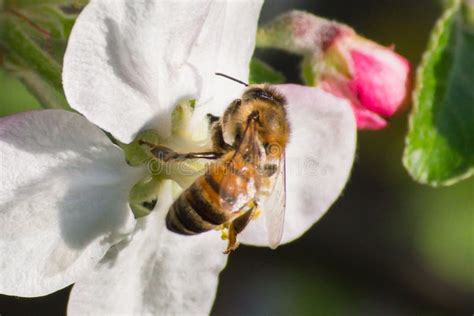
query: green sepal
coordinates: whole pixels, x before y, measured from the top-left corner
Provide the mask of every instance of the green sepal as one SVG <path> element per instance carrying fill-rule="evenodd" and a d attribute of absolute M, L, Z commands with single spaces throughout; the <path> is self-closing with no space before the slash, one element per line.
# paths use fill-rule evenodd
<path fill-rule="evenodd" d="M 129 194 L 129 203 L 132 211 L 136 219 L 149 215 L 153 210 L 158 202 L 159 193 L 161 188 L 163 184 L 163 180 L 159 177 L 147 176 L 146 178 L 140 181 L 133 186 Z"/>
<path fill-rule="evenodd" d="M 301 64 L 301 68 L 302 78 L 305 85 L 311 86 L 315 86 L 316 84 L 316 77 L 314 73 L 313 66 L 311 60 L 311 56 L 308 56 L 304 58 Z"/>
<path fill-rule="evenodd" d="M 293 53 L 301 53 L 298 48 L 294 43 L 293 30 L 293 26 L 291 12 L 287 12 L 276 17 L 268 23 L 265 24 L 257 29 L 256 40 L 256 47 L 261 48 L 272 48 L 281 49 Z"/>
<path fill-rule="evenodd" d="M 278 84 L 285 82 L 285 76 L 280 72 L 274 69 L 269 65 L 262 61 L 254 57 L 253 57 L 250 63 L 250 67 L 249 82 L 251 84 L 265 83 Z"/>

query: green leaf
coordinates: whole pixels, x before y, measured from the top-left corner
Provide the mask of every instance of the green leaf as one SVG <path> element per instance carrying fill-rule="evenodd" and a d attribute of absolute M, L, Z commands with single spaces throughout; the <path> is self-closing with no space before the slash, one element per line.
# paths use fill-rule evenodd
<path fill-rule="evenodd" d="M 17 112 L 33 110 L 41 108 L 37 101 L 26 89 L 19 81 L 7 75 L 4 71 L 0 70 L 0 116 L 5 116 L 13 114 Z"/>
<path fill-rule="evenodd" d="M 32 95 L 36 96 L 37 100 L 45 107 L 55 109 L 63 109 L 70 110 L 69 106 L 65 97 L 63 93 L 57 90 L 34 71 L 24 69 L 16 72 L 15 74 L 30 92 Z"/>
<path fill-rule="evenodd" d="M 442 16 L 433 30 L 428 49 L 418 70 L 416 86 L 414 94 L 414 106 L 410 119 L 410 127 L 407 137 L 403 161 L 405 166 L 414 179 L 420 182 L 435 186 L 442 185 L 449 185 L 468 177 L 474 173 L 474 34 L 474 29 L 467 18 L 461 1 L 453 1 L 451 5 Z"/>
<path fill-rule="evenodd" d="M 3 66 L 8 72 L 18 78 L 40 102 L 43 107 L 50 108 L 70 109 L 64 96 L 61 77 L 62 61 L 71 29 L 83 3 L 72 0 L 51 0 L 43 1 L 21 0 L 7 0 L 0 4 L 0 56 L 4 59 Z"/>
<path fill-rule="evenodd" d="M 3 30 L 0 34 L 0 43 L 7 47 L 7 57 L 16 64 L 20 64 L 23 66 L 35 71 L 57 89 L 62 90 L 61 79 L 61 65 L 53 59 L 43 48 L 36 44 L 34 40 L 28 35 L 28 26 L 22 23 L 18 23 L 16 16 L 6 15 L 2 17 L 1 25 Z"/>
<path fill-rule="evenodd" d="M 285 78 L 283 74 L 275 70 L 270 66 L 262 61 L 254 57 L 251 61 L 250 66 L 249 84 L 264 83 L 268 83 L 277 84 L 285 82 Z"/>

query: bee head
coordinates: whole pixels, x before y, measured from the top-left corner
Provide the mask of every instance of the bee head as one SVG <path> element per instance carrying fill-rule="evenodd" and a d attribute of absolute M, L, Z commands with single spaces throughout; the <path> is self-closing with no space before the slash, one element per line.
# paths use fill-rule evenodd
<path fill-rule="evenodd" d="M 273 88 L 267 84 L 263 84 L 261 85 L 253 85 L 248 88 L 244 93 L 242 97 L 242 101 L 245 102 L 257 101 L 268 102 L 281 106 L 286 106 L 286 100 L 284 96 L 279 93 Z"/>
<path fill-rule="evenodd" d="M 285 105 L 286 103 L 284 97 L 268 86 L 262 87 L 253 87 L 247 90 L 242 97 L 242 101 L 247 107 L 251 111 L 247 117 L 248 122 L 255 121 L 257 129 L 258 139 L 265 149 L 266 153 L 278 156 L 285 147 L 288 140 L 289 132 L 290 128 L 288 123 Z M 275 151 L 276 147 L 279 150 Z"/>

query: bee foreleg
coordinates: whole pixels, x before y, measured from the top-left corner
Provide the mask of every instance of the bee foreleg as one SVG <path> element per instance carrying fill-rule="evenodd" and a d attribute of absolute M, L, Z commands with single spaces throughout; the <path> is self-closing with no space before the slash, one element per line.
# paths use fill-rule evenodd
<path fill-rule="evenodd" d="M 214 152 L 193 152 L 195 153 L 190 153 L 182 154 L 176 153 L 174 157 L 171 159 L 177 160 L 196 159 L 218 159 L 223 155 L 222 153 Z"/>
<path fill-rule="evenodd" d="M 222 153 L 214 152 L 215 151 L 203 152 L 179 153 L 174 151 L 168 147 L 155 145 L 141 140 L 140 139 L 139 144 L 148 146 L 152 155 L 156 158 L 165 162 L 176 160 L 199 159 L 219 159 L 222 155 Z"/>
<path fill-rule="evenodd" d="M 172 160 L 177 154 L 176 152 L 169 148 L 168 147 L 160 146 L 141 140 L 139 140 L 139 144 L 141 145 L 145 145 L 149 147 L 150 147 L 150 151 L 153 156 L 158 159 L 166 162 Z"/>
<path fill-rule="evenodd" d="M 218 120 L 214 120 L 212 121 L 211 122 L 211 138 L 214 151 L 221 153 L 225 153 L 231 150 L 232 150 L 232 146 L 226 143 L 224 139 L 223 133 L 222 126 L 221 122 Z"/>

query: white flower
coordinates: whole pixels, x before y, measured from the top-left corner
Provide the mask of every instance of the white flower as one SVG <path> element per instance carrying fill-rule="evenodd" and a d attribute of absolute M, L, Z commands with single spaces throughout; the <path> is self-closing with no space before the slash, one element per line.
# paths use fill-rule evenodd
<path fill-rule="evenodd" d="M 198 101 L 194 119 L 198 121 L 208 112 L 219 115 L 230 101 L 240 96 L 241 86 L 213 75 L 218 71 L 243 79 L 248 78 L 248 63 L 253 52 L 256 27 L 262 1 L 93 1 L 80 14 L 72 32 L 64 62 L 64 87 L 69 104 L 83 115 L 57 110 L 27 112 L 0 119 L 1 188 L 0 195 L 0 293 L 21 296 L 46 295 L 75 282 L 67 309 L 70 315 L 99 314 L 122 314 L 199 315 L 209 313 L 215 294 L 219 273 L 226 265 L 225 244 L 217 231 L 190 237 L 175 234 L 165 229 L 164 218 L 172 199 L 170 182 L 163 186 L 154 211 L 148 216 L 135 221 L 128 205 L 128 191 L 147 171 L 143 168 L 134 168 L 126 165 L 123 153 L 95 124 L 123 142 L 131 142 L 140 130 L 155 128 L 165 137 L 170 132 L 170 113 L 178 101 L 192 98 Z M 283 243 L 298 237 L 322 216 L 339 195 L 349 175 L 355 151 L 355 122 L 349 107 L 341 101 L 317 89 L 290 85 L 276 87 L 287 96 L 292 133 L 287 151 L 287 212 Z M 242 233 L 240 240 L 246 244 L 267 245 L 264 230 L 256 220 Z"/>

